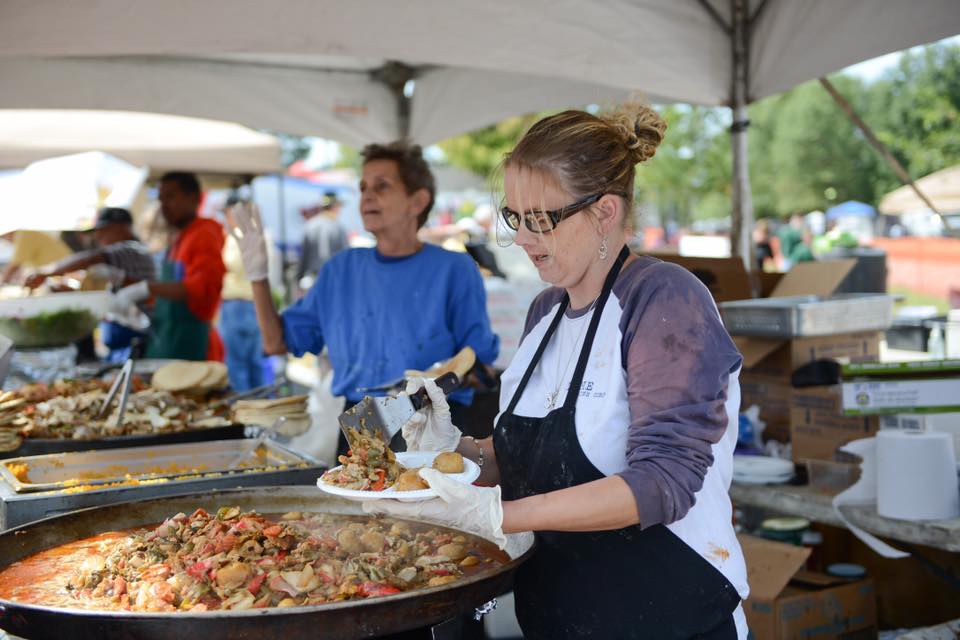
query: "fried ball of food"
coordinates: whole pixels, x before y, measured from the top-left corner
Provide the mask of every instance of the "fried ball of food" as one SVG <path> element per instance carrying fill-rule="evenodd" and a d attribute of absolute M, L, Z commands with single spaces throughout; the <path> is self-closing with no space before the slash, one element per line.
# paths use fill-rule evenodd
<path fill-rule="evenodd" d="M 418 475 L 419 468 L 407 469 L 407 470 L 400 474 L 396 486 L 397 491 L 413 491 L 417 490 L 428 489 L 429 485 Z"/>
<path fill-rule="evenodd" d="M 462 455 L 457 452 L 445 452 L 437 455 L 433 462 L 433 468 L 445 473 L 462 473 L 464 470 L 464 461 Z"/>

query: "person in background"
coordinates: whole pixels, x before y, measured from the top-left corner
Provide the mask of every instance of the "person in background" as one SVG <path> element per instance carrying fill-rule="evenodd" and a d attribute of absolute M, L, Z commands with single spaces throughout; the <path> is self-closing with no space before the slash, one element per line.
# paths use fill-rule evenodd
<path fill-rule="evenodd" d="M 13 244 L 13 252 L 10 260 L 0 275 L 0 284 L 15 283 L 23 273 L 24 269 L 40 268 L 49 264 L 68 257 L 72 253 L 71 249 L 52 232 L 25 230 L 18 230 L 6 233 L 2 237 Z"/>
<path fill-rule="evenodd" d="M 103 267 L 109 268 L 109 272 L 104 279 L 120 286 L 155 279 L 155 264 L 146 247 L 133 233 L 133 218 L 127 209 L 113 207 L 99 209 L 92 232 L 97 248 L 75 254 L 70 257 L 39 269 L 26 277 L 25 285 L 31 288 L 40 287 L 48 278 L 82 270 L 93 272 Z M 146 334 L 111 321 L 101 323 L 101 339 L 110 351 L 108 361 L 115 362 L 126 359 L 129 355 L 131 344 L 135 339 L 146 340 Z"/>
<path fill-rule="evenodd" d="M 264 384 L 262 341 L 253 300 L 253 289 L 246 277 L 239 248 L 233 236 L 228 236 L 224 244 L 223 259 L 226 269 L 223 286 L 219 327 L 223 336 L 228 374 L 232 390 L 237 392 L 250 390 Z M 228 227 L 233 225 L 231 205 L 223 210 Z"/>
<path fill-rule="evenodd" d="M 223 343 L 212 323 L 220 304 L 225 269 L 222 257 L 224 238 L 223 227 L 213 219 L 197 217 L 202 194 L 199 181 L 194 173 L 170 172 L 160 178 L 158 193 L 162 216 L 174 232 L 164 256 L 158 280 L 142 281 L 119 290 L 114 296 L 112 306 L 117 313 L 124 313 L 135 303 L 154 297 L 153 331 L 147 353 L 147 357 L 195 360 L 224 360 Z"/>
<path fill-rule="evenodd" d="M 812 251 L 813 236 L 812 232 L 808 227 L 804 226 L 801 235 L 801 241 L 795 245 L 787 257 L 791 266 L 795 265 L 801 262 L 806 262 L 815 261 L 815 257 Z"/>
<path fill-rule="evenodd" d="M 310 288 L 323 267 L 334 255 L 348 246 L 346 233 L 339 219 L 342 204 L 335 192 L 330 191 L 324 194 L 324 203 L 317 214 L 310 217 L 305 223 L 301 259 L 297 273 L 297 282 L 301 289 L 306 290 Z"/>
<path fill-rule="evenodd" d="M 510 533 L 534 531 L 537 541 L 533 555 L 517 570 L 514 586 L 517 617 L 526 639 L 746 639 L 748 631 L 741 601 L 748 596 L 746 566 L 733 526 L 729 490 L 738 431 L 740 355 L 724 327 L 709 290 L 686 269 L 651 257 L 633 255 L 626 245 L 637 165 L 653 156 L 667 125 L 649 106 L 631 103 L 599 116 L 582 111 L 564 111 L 535 122 L 504 160 L 504 220 L 548 287 L 531 304 L 518 351 L 501 378 L 500 410 L 491 439 L 476 440 L 462 435 L 452 421 L 443 395 L 432 381 L 412 381 L 408 393 L 424 386 L 433 402 L 401 428 L 409 450 L 458 451 L 481 466 L 480 486 L 461 484 L 428 467 L 419 472 L 439 497 L 415 503 L 382 500 L 363 502 L 365 511 L 430 521 L 474 532 L 507 547 Z"/>
<path fill-rule="evenodd" d="M 258 214 L 253 207 L 237 207 L 234 212 L 235 224 L 231 229 L 238 239 L 247 276 L 251 281 L 266 354 L 319 354 L 326 346 L 333 371 L 332 394 L 345 397 L 347 409 L 368 394 L 362 389 L 400 380 L 407 369 L 426 370 L 439 361 L 449 359 L 465 346 L 471 346 L 482 364 L 494 363 L 499 351 L 499 338 L 492 332 L 486 309 L 486 295 L 480 272 L 470 257 L 421 242 L 416 233 L 425 223 L 434 201 L 436 184 L 419 146 L 398 142 L 386 145 L 372 144 L 363 149 L 360 207 L 364 228 L 376 238 L 375 248 L 353 248 L 339 252 L 324 265 L 308 294 L 282 313 L 276 311 L 267 279 L 266 244 Z M 463 389 L 450 396 L 455 412 L 465 412 L 474 397 L 471 389 Z M 340 452 L 346 451 L 346 442 L 341 436 Z"/>
<path fill-rule="evenodd" d="M 798 245 L 802 244 L 803 224 L 803 219 L 800 214 L 796 213 L 790 216 L 788 224 L 783 225 L 778 229 L 777 233 L 780 245 L 780 250 L 784 263 L 782 266 L 783 270 L 788 270 L 792 264 L 791 256 Z"/>
<path fill-rule="evenodd" d="M 767 266 L 772 264 L 774 256 L 770 240 L 770 235 L 769 224 L 766 219 L 762 218 L 757 220 L 753 231 L 752 236 L 756 251 L 757 269 L 760 271 L 765 271 Z"/>

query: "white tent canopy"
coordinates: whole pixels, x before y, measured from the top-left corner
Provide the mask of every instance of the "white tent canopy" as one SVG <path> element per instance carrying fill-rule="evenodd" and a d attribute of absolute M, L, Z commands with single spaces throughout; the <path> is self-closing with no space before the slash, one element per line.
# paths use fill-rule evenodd
<path fill-rule="evenodd" d="M 71 108 L 140 110 L 236 121 L 252 127 L 330 138 L 354 145 L 406 136 L 425 144 L 497 121 L 507 115 L 579 104 L 612 102 L 637 89 L 653 100 L 730 106 L 733 110 L 732 248 L 750 264 L 752 216 L 747 158 L 747 103 L 867 59 L 960 33 L 958 0 L 487 0 L 407 0 L 401 3 L 370 0 L 167 0 L 91 0 L 65 3 L 52 0 L 7 0 L 0 5 L 0 108 Z"/>
<path fill-rule="evenodd" d="M 44 159 L 31 164 L 18 175 L 6 177 L 0 182 L 0 234 L 17 229 L 45 230 L 50 231 L 90 229 L 93 225 L 98 208 L 103 206 L 130 207 L 140 191 L 148 172 L 147 167 L 139 167 L 102 152 L 94 151 Z"/>
<path fill-rule="evenodd" d="M 955 165 L 930 174 L 915 181 L 916 185 L 941 213 L 960 213 L 960 165 Z M 879 210 L 885 214 L 901 214 L 909 212 L 928 210 L 927 204 L 920 199 L 909 185 L 905 185 L 885 195 L 880 202 Z"/>
<path fill-rule="evenodd" d="M 0 168 L 21 168 L 41 159 L 93 150 L 103 151 L 135 165 L 148 166 L 155 174 L 170 170 L 185 170 L 205 174 L 259 174 L 279 171 L 281 167 L 281 145 L 277 138 L 231 123 L 159 114 L 112 111 L 52 110 L 0 110 Z"/>
<path fill-rule="evenodd" d="M 0 107 L 37 108 L 132 109 L 237 121 L 253 127 L 326 137 L 354 144 L 393 138 L 404 133 L 425 144 L 529 110 L 612 100 L 639 89 L 654 99 L 713 105 L 732 103 L 731 0 L 527 0 L 373 2 L 352 0 L 225 0 L 153 2 L 149 0 L 101 0 L 71 3 L 11 0 L 0 5 Z M 960 15 L 955 0 L 755 0 L 746 5 L 750 14 L 747 99 L 758 99 L 859 61 L 960 32 Z M 401 92 L 407 79 L 417 81 L 411 100 L 404 100 Z"/>

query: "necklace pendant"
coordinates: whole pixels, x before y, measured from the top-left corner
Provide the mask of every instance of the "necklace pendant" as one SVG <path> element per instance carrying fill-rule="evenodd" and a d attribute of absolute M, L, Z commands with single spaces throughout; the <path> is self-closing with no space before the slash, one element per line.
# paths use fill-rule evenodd
<path fill-rule="evenodd" d="M 547 394 L 547 409 L 553 409 L 555 405 L 559 391 L 554 391 Z"/>

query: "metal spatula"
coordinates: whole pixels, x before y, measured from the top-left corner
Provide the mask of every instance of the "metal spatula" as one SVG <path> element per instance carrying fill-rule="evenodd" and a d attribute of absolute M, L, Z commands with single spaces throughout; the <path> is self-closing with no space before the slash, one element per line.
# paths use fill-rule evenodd
<path fill-rule="evenodd" d="M 350 442 L 349 428 L 359 431 L 366 431 L 381 435 L 383 441 L 389 443 L 392 438 L 417 411 L 431 402 L 426 390 L 422 388 L 410 396 L 404 394 L 394 397 L 366 397 L 338 417 L 341 430 Z M 460 386 L 460 379 L 455 373 L 450 372 L 441 376 L 434 381 L 447 396 Z"/>

